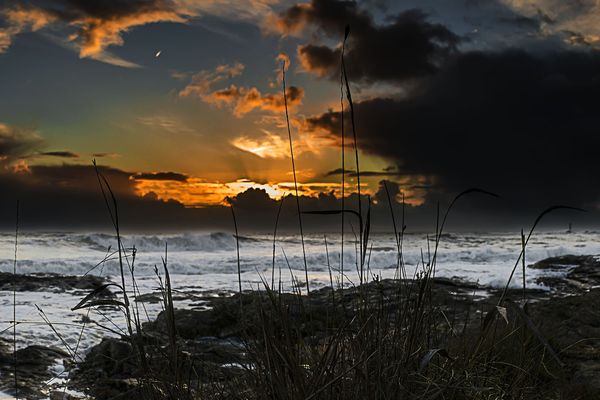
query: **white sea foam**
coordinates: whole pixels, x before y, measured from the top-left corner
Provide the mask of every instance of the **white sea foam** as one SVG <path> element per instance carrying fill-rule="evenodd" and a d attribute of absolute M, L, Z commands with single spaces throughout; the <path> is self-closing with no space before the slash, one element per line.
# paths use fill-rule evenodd
<path fill-rule="evenodd" d="M 235 237 L 229 233 L 217 232 L 213 233 L 190 233 L 179 235 L 128 235 L 123 238 L 123 245 L 129 249 L 136 247 L 135 271 L 136 279 L 142 293 L 154 291 L 158 286 L 155 265 L 162 272 L 162 259 L 165 255 L 165 243 L 169 244 L 167 258 L 173 286 L 177 290 L 212 291 L 237 291 L 237 262 Z M 19 273 L 38 273 L 49 272 L 73 275 L 89 273 L 117 278 L 120 267 L 115 257 L 105 263 L 97 264 L 110 252 L 117 248 L 114 235 L 93 233 L 25 233 L 20 234 L 17 267 Z M 519 234 L 470 233 L 452 233 L 443 237 L 439 247 L 437 259 L 437 276 L 458 277 L 485 285 L 504 286 L 521 250 Z M 35 304 L 40 306 L 68 344 L 83 351 L 99 341 L 106 332 L 95 324 L 88 324 L 80 341 L 81 321 L 87 311 L 69 311 L 81 299 L 81 294 L 48 292 L 17 293 L 17 319 L 24 322 L 18 325 L 18 345 L 39 344 L 62 346 L 60 339 L 42 323 Z M 292 275 L 304 282 L 303 259 L 300 239 L 295 235 L 283 235 L 277 240 L 275 270 L 272 270 L 273 244 L 271 235 L 247 235 L 240 238 L 240 251 L 243 288 L 260 288 L 261 277 L 270 283 L 272 276 L 277 281 L 281 272 L 283 288 L 291 289 Z M 600 254 L 600 234 L 593 232 L 566 234 L 558 232 L 534 234 L 526 253 L 527 264 L 549 257 L 566 254 Z M 335 234 L 327 234 L 329 254 L 325 251 L 324 234 L 306 236 L 307 263 L 312 288 L 329 284 L 329 261 L 334 279 L 339 282 L 339 265 L 340 237 Z M 369 256 L 369 272 L 372 276 L 393 277 L 397 263 L 397 249 L 393 234 L 371 234 L 372 247 Z M 403 246 L 403 253 L 409 277 L 422 266 L 422 256 L 426 263 L 435 244 L 424 234 L 406 234 Z M 13 272 L 14 235 L 0 233 L 0 271 Z M 356 248 L 353 239 L 345 243 L 344 262 L 345 284 L 357 283 Z M 9 327 L 12 314 L 12 292 L 0 292 L 0 333 Z M 530 269 L 527 273 L 528 287 L 536 287 L 535 280 L 540 274 L 561 273 Z M 107 316 L 123 328 L 123 316 L 117 311 L 107 311 Z M 94 312 L 89 316 L 96 322 L 117 329 L 102 315 Z M 144 304 L 151 319 L 161 310 L 158 304 Z M 521 267 L 517 269 L 512 285 L 519 285 L 521 281 Z M 8 330 L 1 334 L 8 337 L 12 332 Z M 186 307 L 189 303 L 180 303 L 175 306 Z"/>

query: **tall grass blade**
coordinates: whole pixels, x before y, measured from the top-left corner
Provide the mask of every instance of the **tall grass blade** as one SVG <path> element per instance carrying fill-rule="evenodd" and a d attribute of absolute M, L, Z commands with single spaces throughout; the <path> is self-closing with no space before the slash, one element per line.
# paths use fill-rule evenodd
<path fill-rule="evenodd" d="M 93 164 L 101 191 L 116 232 L 118 247 L 118 251 L 120 274 L 123 292 L 124 302 L 126 306 L 125 308 L 128 332 L 131 337 L 133 336 L 133 330 L 131 324 L 131 317 L 129 307 L 129 302 L 126 289 L 124 268 L 123 263 L 123 249 L 120 232 L 118 212 L 118 204 L 110 185 L 108 181 L 99 170 L 94 158 Z M 108 198 L 104 190 L 103 181 L 110 195 L 113 204 L 114 214 L 109 204 Z"/>
<path fill-rule="evenodd" d="M 396 223 L 396 219 L 394 214 L 393 205 L 389 190 L 387 184 L 388 183 L 383 179 L 383 184 L 386 194 L 390 211 L 393 228 L 394 232 L 394 236 L 397 248 L 397 262 L 395 276 L 396 278 L 398 275 L 398 270 L 400 266 L 400 252 L 401 254 L 400 245 L 400 239 Z"/>
<path fill-rule="evenodd" d="M 343 83 L 344 75 L 343 62 L 345 51 L 346 39 L 349 32 L 349 28 L 347 25 L 346 29 L 345 38 L 343 42 L 340 61 L 340 110 L 341 119 L 340 117 L 341 129 L 341 214 L 341 228 L 340 271 L 341 287 L 344 287 L 343 278 L 344 280 L 344 240 L 345 226 L 344 222 L 345 218 L 345 161 L 345 141 L 344 118 L 344 87 Z"/>
<path fill-rule="evenodd" d="M 526 249 L 524 232 L 522 228 L 521 230 L 521 238 L 522 252 L 523 256 L 521 257 L 522 261 L 522 277 L 523 297 L 523 301 L 525 301 L 526 295 L 526 255 L 525 251 Z"/>
<path fill-rule="evenodd" d="M 237 260 L 237 265 L 238 285 L 240 301 L 240 314 L 242 311 L 242 293 L 241 270 L 240 253 L 239 238 L 238 227 L 235 213 L 233 205 L 231 203 L 230 207 L 233 219 L 234 224 L 236 244 Z"/>
<path fill-rule="evenodd" d="M 114 286 L 118 288 L 122 291 L 122 287 L 119 285 L 115 283 L 110 283 L 99 286 L 95 289 L 86 295 L 77 305 L 70 309 L 73 311 L 86 307 L 90 307 L 85 305 L 86 304 L 107 288 L 111 286 Z M 123 304 L 124 306 L 124 303 L 120 303 Z"/>
<path fill-rule="evenodd" d="M 355 115 L 353 102 L 348 78 L 346 68 L 344 55 L 342 52 L 342 68 L 346 92 L 346 98 L 349 104 L 354 146 L 356 169 L 357 184 L 358 206 L 358 212 L 361 216 L 361 221 L 362 221 L 362 211 L 361 186 L 359 160 L 357 138 L 355 122 Z M 362 222 L 359 229 L 359 247 L 361 252 L 360 259 L 363 260 L 363 242 L 362 244 L 363 236 L 363 227 Z M 350 32 L 350 26 L 347 24 L 345 31 L 343 48 L 344 47 Z"/>
<path fill-rule="evenodd" d="M 16 339 L 17 335 L 16 333 L 17 329 L 16 308 L 16 297 L 17 263 L 18 242 L 19 226 L 19 200 L 17 200 L 16 207 L 15 239 L 14 249 L 13 272 L 13 331 L 13 347 L 14 379 L 15 399 L 19 400 L 18 399 L 18 389 L 17 358 Z"/>
<path fill-rule="evenodd" d="M 283 204 L 285 197 L 285 193 L 281 198 L 279 204 L 276 218 L 275 223 L 273 235 L 272 256 L 272 260 L 271 283 L 271 289 L 274 289 L 275 269 L 276 244 L 277 232 L 279 220 Z"/>
<path fill-rule="evenodd" d="M 290 153 L 291 159 L 295 193 L 298 216 L 302 250 L 303 254 L 304 269 L 306 282 L 307 294 L 310 294 L 310 287 L 308 273 L 308 268 L 307 264 L 303 230 L 300 202 L 297 180 L 292 138 L 291 131 L 287 101 L 286 84 L 286 77 L 285 79 L 286 68 L 285 59 L 282 64 L 282 80 L 284 104 L 286 120 L 290 149 Z"/>

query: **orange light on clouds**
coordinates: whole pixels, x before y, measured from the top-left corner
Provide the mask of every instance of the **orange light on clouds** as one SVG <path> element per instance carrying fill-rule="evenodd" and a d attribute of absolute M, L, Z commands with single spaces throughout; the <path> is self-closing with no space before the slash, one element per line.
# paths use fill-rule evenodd
<path fill-rule="evenodd" d="M 287 135 L 281 136 L 266 129 L 262 129 L 262 135 L 258 137 L 241 136 L 235 138 L 230 141 L 231 145 L 240 150 L 251 153 L 261 158 L 265 158 L 282 159 L 290 157 L 290 147 Z M 305 130 L 305 126 L 300 122 L 292 119 L 292 125 L 299 125 L 298 132 L 293 133 L 293 137 L 294 155 L 300 155 L 304 153 L 320 154 L 326 149 L 337 149 L 336 139 L 316 132 Z"/>
<path fill-rule="evenodd" d="M 289 153 L 289 143 L 280 137 L 266 130 L 263 130 L 265 136 L 259 139 L 255 139 L 243 136 L 233 139 L 230 143 L 235 147 L 243 151 L 249 152 L 256 155 L 261 158 L 280 158 L 280 159 L 288 157 Z"/>
<path fill-rule="evenodd" d="M 136 179 L 136 193 L 140 196 L 145 196 L 153 193 L 158 199 L 166 201 L 171 200 L 176 200 L 188 207 L 202 207 L 225 204 L 225 198 L 234 196 L 251 188 L 265 190 L 270 198 L 277 200 L 286 195 L 294 194 L 294 182 L 260 183 L 245 179 L 222 183 L 216 182 L 207 182 L 198 178 L 189 178 L 186 182 Z M 339 197 L 340 187 L 339 183 L 318 182 L 298 183 L 298 191 L 300 195 L 315 197 L 322 193 L 332 193 Z M 365 183 L 365 193 L 371 192 Z M 348 192 L 353 189 L 349 184 Z"/>

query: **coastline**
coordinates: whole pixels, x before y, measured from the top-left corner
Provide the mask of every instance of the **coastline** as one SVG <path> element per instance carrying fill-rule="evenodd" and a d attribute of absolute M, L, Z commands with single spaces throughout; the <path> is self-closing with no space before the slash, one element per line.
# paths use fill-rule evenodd
<path fill-rule="evenodd" d="M 549 290 L 510 288 L 505 299 L 526 311 L 540 335 L 549 339 L 563 364 L 564 377 L 571 387 L 591 393 L 600 393 L 600 363 L 594 360 L 599 344 L 600 333 L 593 318 L 595 305 L 600 301 L 600 261 L 594 256 L 564 256 L 546 259 L 528 266 L 530 270 L 567 271 L 562 278 L 552 274 L 540 279 L 540 283 L 548 286 Z M 177 347 L 191 365 L 202 365 L 197 384 L 216 383 L 249 373 L 246 367 L 256 361 L 244 355 L 253 337 L 260 314 L 269 304 L 269 291 L 245 291 L 243 296 L 233 293 L 212 294 L 200 296 L 196 293 L 177 293 L 179 301 L 186 299 L 195 303 L 194 307 L 174 310 L 174 323 L 179 341 Z M 67 387 L 72 390 L 71 399 L 84 392 L 96 400 L 112 398 L 120 393 L 138 390 L 142 366 L 133 361 L 135 353 L 127 336 L 119 338 L 112 335 L 93 346 L 80 360 L 73 362 L 71 355 L 63 349 L 32 345 L 18 351 L 26 372 L 22 390 L 30 390 L 30 398 L 42 398 Z M 302 328 L 301 341 L 317 343 L 328 340 L 336 318 L 346 321 L 356 318 L 366 297 L 372 299 L 366 302 L 384 301 L 389 318 L 395 319 L 393 309 L 400 307 L 394 294 L 400 290 L 417 291 L 421 281 L 385 279 L 334 291 L 327 287 L 313 291 L 310 296 L 297 296 L 291 293 L 274 294 L 278 302 L 284 303 L 293 324 L 306 324 L 302 319 L 307 311 L 311 314 L 310 325 Z M 445 321 L 461 321 L 469 326 L 463 333 L 475 329 L 494 308 L 502 290 L 450 278 L 431 278 L 429 301 L 443 313 Z M 162 310 L 154 321 L 143 323 L 143 335 L 149 355 L 169 347 L 168 326 L 168 313 Z M 11 384 L 10 353 L 5 343 L 0 349 L 1 390 L 8 393 Z M 39 387 L 41 382 L 52 378 L 51 368 L 56 369 L 56 360 L 61 360 L 69 379 L 57 383 L 54 389 Z M 87 289 L 104 284 L 102 280 L 85 278 L 81 281 L 65 279 L 61 291 L 70 281 L 72 286 Z M 518 312 L 507 306 L 500 319 L 514 323 L 519 320 Z M 148 293 L 139 298 L 140 303 L 151 304 L 164 300 Z M 30 285 L 24 285 L 23 289 L 40 283 L 39 277 L 32 277 Z M 156 369 L 165 360 L 154 359 Z M 240 302 L 243 308 L 243 317 L 239 318 Z M 47 279 L 50 288 L 56 281 Z M 112 298 L 115 294 L 107 292 L 105 296 Z"/>

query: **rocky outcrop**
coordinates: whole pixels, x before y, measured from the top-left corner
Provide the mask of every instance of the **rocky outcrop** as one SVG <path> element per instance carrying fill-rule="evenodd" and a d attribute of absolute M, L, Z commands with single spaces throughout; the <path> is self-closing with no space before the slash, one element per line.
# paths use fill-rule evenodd
<path fill-rule="evenodd" d="M 15 290 L 19 292 L 46 291 L 58 292 L 73 291 L 91 291 L 96 289 L 107 283 L 106 279 L 102 277 L 92 275 L 78 276 L 64 276 L 59 274 L 49 273 L 21 274 L 13 275 L 12 273 L 0 272 L 0 290 L 5 291 L 10 291 Z M 110 291 L 107 287 L 100 295 L 110 296 Z"/>
<path fill-rule="evenodd" d="M 30 346 L 17 350 L 16 357 L 17 390 L 19 398 L 34 399 L 40 399 L 47 398 L 55 388 L 57 381 L 52 379 L 56 376 L 50 367 L 57 366 L 64 368 L 69 363 L 70 355 L 60 349 L 56 348 L 40 346 Z M 0 342 L 0 391 L 14 395 L 15 393 L 15 356 L 12 348 L 12 344 L 7 341 L 2 339 Z"/>
<path fill-rule="evenodd" d="M 77 388 L 86 390 L 98 399 L 123 398 L 136 394 L 144 398 L 137 383 L 149 377 L 143 375 L 141 364 L 151 365 L 145 370 L 167 374 L 176 369 L 183 371 L 192 371 L 199 380 L 226 381 L 228 377 L 239 372 L 249 361 L 246 357 L 245 341 L 261 332 L 254 330 L 263 313 L 268 313 L 270 303 L 275 299 L 263 291 L 202 299 L 202 309 L 175 310 L 173 314 L 178 352 L 175 359 L 177 364 L 175 368 L 170 350 L 173 343 L 168 333 L 171 321 L 165 312 L 143 327 L 143 337 L 130 340 L 106 339 L 92 350 L 75 375 L 73 383 Z M 538 280 L 551 290 L 510 289 L 506 297 L 512 305 L 529 303 L 522 309 L 564 364 L 558 378 L 566 398 L 600 398 L 600 262 L 594 256 L 564 256 L 549 259 L 533 264 L 528 268 L 544 269 L 557 274 Z M 274 300 L 283 304 L 290 323 L 299 327 L 299 334 L 305 342 L 320 343 L 331 331 L 332 320 L 343 317 L 346 321 L 357 311 L 352 307 L 358 300 L 370 302 L 385 301 L 385 311 L 393 321 L 398 308 L 398 292 L 416 293 L 422 290 L 427 291 L 427 299 L 448 318 L 461 319 L 471 313 L 477 317 L 472 319 L 473 328 L 481 324 L 486 313 L 495 308 L 502 291 L 459 280 L 436 278 L 424 289 L 419 282 L 385 280 L 336 291 L 327 288 L 312 291 L 310 296 L 299 297 L 291 294 L 282 294 Z M 136 350 L 141 342 L 145 352 L 144 361 Z M 510 308 L 504 318 L 517 318 Z"/>
<path fill-rule="evenodd" d="M 529 266 L 529 268 L 544 270 L 557 275 L 551 274 L 538 278 L 537 282 L 551 288 L 556 294 L 561 295 L 584 293 L 594 288 L 600 287 L 600 261 L 598 256 L 583 255 L 583 256 L 569 255 L 554 257 L 543 260 Z"/>

